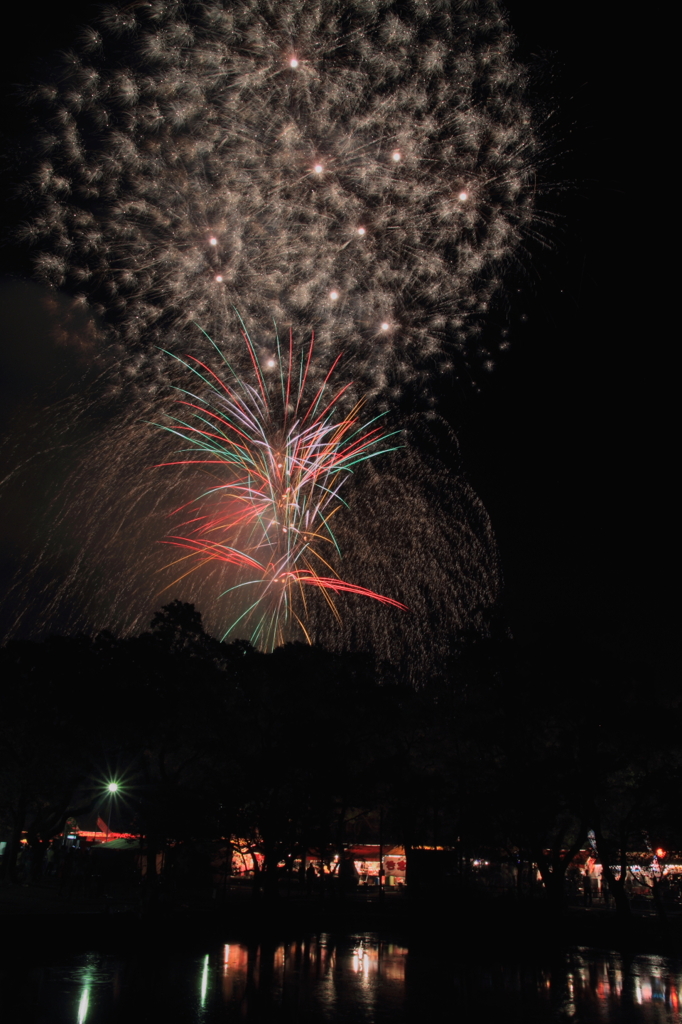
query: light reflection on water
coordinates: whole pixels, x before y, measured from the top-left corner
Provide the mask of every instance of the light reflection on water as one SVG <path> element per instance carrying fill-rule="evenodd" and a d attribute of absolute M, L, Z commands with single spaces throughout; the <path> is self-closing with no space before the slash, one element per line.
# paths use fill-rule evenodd
<path fill-rule="evenodd" d="M 639 956 L 626 961 L 617 953 L 575 949 L 539 960 L 493 957 L 485 953 L 458 955 L 422 938 L 413 950 L 372 933 L 338 936 L 323 934 L 285 943 L 260 942 L 214 945 L 202 954 L 173 953 L 170 945 L 120 957 L 95 953 L 79 954 L 38 967 L 34 965 L 2 972 L 2 1016 L 36 1024 L 105 1024 L 110 1022 L 163 1021 L 185 1024 L 213 1024 L 218 1021 L 265 1022 L 357 1022 L 361 1024 L 409 1024 L 432 1017 L 456 1020 L 588 1024 L 619 1021 L 628 1024 L 681 1024 L 682 962 L 659 956 Z"/>

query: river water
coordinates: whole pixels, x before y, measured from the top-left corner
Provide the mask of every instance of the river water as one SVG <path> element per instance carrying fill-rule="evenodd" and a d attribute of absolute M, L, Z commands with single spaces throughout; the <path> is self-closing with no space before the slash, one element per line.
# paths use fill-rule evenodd
<path fill-rule="evenodd" d="M 104 1024 L 108 1022 L 202 1024 L 218 1022 L 352 1022 L 356 1024 L 404 1024 L 439 1021 L 485 1024 L 548 1024 L 552 1022 L 628 1024 L 682 1024 L 682 961 L 649 954 L 625 959 L 619 953 L 580 948 L 526 958 L 522 955 L 491 956 L 479 951 L 450 953 L 435 938 L 405 945 L 370 932 L 341 935 L 323 933 L 283 943 L 212 943 L 204 949 L 173 952 L 172 942 L 121 954 L 54 952 L 55 936 L 46 941 L 44 957 L 13 957 L 13 966 L 0 971 L 2 1019 L 27 1024 Z"/>

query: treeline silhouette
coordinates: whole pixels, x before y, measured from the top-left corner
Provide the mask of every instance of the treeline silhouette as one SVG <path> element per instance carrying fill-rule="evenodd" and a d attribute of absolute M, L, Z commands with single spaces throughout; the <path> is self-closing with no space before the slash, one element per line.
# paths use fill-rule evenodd
<path fill-rule="evenodd" d="M 149 861 L 169 844 L 188 844 L 238 835 L 264 856 L 261 886 L 274 893 L 279 865 L 314 851 L 329 853 L 351 842 L 405 845 L 408 868 L 418 847 L 448 847 L 463 880 L 475 859 L 487 856 L 515 865 L 519 879 L 524 865 L 538 864 L 547 900 L 559 908 L 564 898 L 566 869 L 588 839 L 596 849 L 619 912 L 629 912 L 624 868 L 633 850 L 682 850 L 679 806 L 682 758 L 678 689 L 639 671 L 591 642 L 560 644 L 555 637 L 526 648 L 509 639 L 471 638 L 454 643 L 438 675 L 424 678 L 419 689 L 404 683 L 399 667 L 376 663 L 368 653 L 330 653 L 320 647 L 292 643 L 265 655 L 243 641 L 219 643 L 205 633 L 198 610 L 177 600 L 156 614 L 147 633 L 122 640 L 110 634 L 9 642 L 0 652 L 0 826 L 7 845 L 2 870 L 13 881 L 22 834 L 34 849 L 34 864 L 71 816 L 106 812 L 105 784 L 115 777 L 123 786 L 115 805 L 113 827 L 145 836 Z"/>

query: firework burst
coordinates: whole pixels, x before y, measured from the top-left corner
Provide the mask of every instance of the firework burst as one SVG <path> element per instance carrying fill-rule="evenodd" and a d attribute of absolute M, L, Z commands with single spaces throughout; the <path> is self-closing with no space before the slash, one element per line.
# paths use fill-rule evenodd
<path fill-rule="evenodd" d="M 15 235 L 40 280 L 71 293 L 106 326 L 117 357 L 144 386 L 164 371 L 156 349 L 180 333 L 186 347 L 195 321 L 215 337 L 224 335 L 235 304 L 251 326 L 276 322 L 316 333 L 322 365 L 329 366 L 340 350 L 366 393 L 386 391 L 470 357 L 477 366 L 494 356 L 474 339 L 506 265 L 533 230 L 536 142 L 522 69 L 512 60 L 513 38 L 495 0 L 455 3 L 450 0 L 317 0 L 184 3 L 154 1 L 102 9 L 97 21 L 25 96 L 31 133 L 25 149 L 25 183 L 13 196 L 8 218 L 20 219 Z"/>
<path fill-rule="evenodd" d="M 179 578 L 207 564 L 222 563 L 239 577 L 220 596 L 246 592 L 246 607 L 234 618 L 222 639 L 241 624 L 249 629 L 251 641 L 269 649 L 285 641 L 288 625 L 294 620 L 310 642 L 309 632 L 296 608 L 307 610 L 306 589 L 313 587 L 322 591 L 335 618 L 342 619 L 332 594 L 351 593 L 405 610 L 403 603 L 341 579 L 329 562 L 335 552 L 340 555 L 332 523 L 343 503 L 339 492 L 356 465 L 396 448 L 379 424 L 380 416 L 365 424 L 360 416 L 361 402 L 344 415 L 339 402 L 350 385 L 336 387 L 333 376 L 337 361 L 307 399 L 309 371 L 313 361 L 314 338 L 296 360 L 291 332 L 285 356 L 277 339 L 277 357 L 262 367 L 248 333 L 242 332 L 252 363 L 254 385 L 236 372 L 212 342 L 223 363 L 221 374 L 195 357 L 175 358 L 193 373 L 198 389 L 180 389 L 182 415 L 172 416 L 164 428 L 190 444 L 189 456 L 164 465 L 197 465 L 209 469 L 216 483 L 179 511 L 189 514 L 187 534 L 170 536 L 168 542 L 190 551 L 179 563 L 192 562 Z M 279 369 L 276 382 L 271 379 L 274 366 Z"/>
<path fill-rule="evenodd" d="M 17 570 L 4 602 L 26 616 L 31 579 L 41 581 L 46 609 L 40 627 L 73 603 L 78 628 L 136 629 L 150 613 L 148 580 L 159 568 L 158 545 L 167 493 L 150 485 L 147 466 L 163 458 L 141 421 L 158 421 L 172 362 L 160 350 L 187 351 L 186 364 L 200 373 L 205 349 L 192 323 L 227 342 L 225 360 L 237 367 L 243 347 L 232 327 L 236 306 L 251 330 L 253 363 L 238 380 L 221 369 L 222 387 L 209 374 L 175 431 L 186 440 L 188 462 L 215 457 L 216 478 L 191 524 L 175 531 L 191 574 L 178 585 L 182 598 L 198 603 L 215 633 L 222 630 L 215 595 L 242 583 L 226 602 L 254 590 L 248 629 L 274 643 L 277 623 L 304 621 L 313 641 L 376 644 L 383 658 L 408 649 L 419 659 L 433 647 L 429 633 L 464 630 L 500 592 L 496 552 L 487 517 L 457 471 L 449 436 L 438 458 L 425 457 L 426 419 L 403 433 L 407 450 L 387 455 L 378 473 L 371 458 L 383 444 L 377 420 L 363 431 L 357 405 L 361 393 L 378 412 L 400 398 L 408 415 L 438 403 L 428 377 L 466 363 L 491 368 L 496 353 L 481 341 L 481 323 L 505 271 L 537 227 L 535 170 L 538 146 L 523 70 L 513 59 L 514 39 L 496 0 L 151 0 L 102 10 L 90 27 L 25 90 L 25 133 L 10 146 L 16 181 L 4 218 L 10 229 L 7 270 L 29 273 L 67 297 L 80 317 L 88 315 L 98 353 L 107 352 L 108 391 L 118 419 L 79 456 L 58 500 L 49 496 L 36 554 Z M 320 561 L 338 558 L 331 529 L 344 553 L 344 576 L 371 584 L 373 594 L 397 592 L 411 609 L 406 617 L 372 599 L 340 624 L 324 602 L 349 587 Z M 296 501 L 265 465 L 267 446 L 289 466 L 296 443 L 333 446 L 317 477 L 300 468 Z M 305 388 L 265 340 L 272 318 L 301 337 L 316 333 L 315 355 L 305 365 Z M 312 427 L 323 407 L 304 418 L 341 351 L 345 355 L 339 392 L 315 442 L 289 432 Z M 352 510 L 335 515 L 355 455 L 366 458 L 354 477 Z M 184 507 L 193 472 L 188 465 L 178 468 Z M 248 456 L 236 446 L 241 441 L 216 415 L 249 436 Z M 366 590 L 359 586 L 341 600 L 355 610 Z M 123 531 L 132 515 L 137 529 Z"/>

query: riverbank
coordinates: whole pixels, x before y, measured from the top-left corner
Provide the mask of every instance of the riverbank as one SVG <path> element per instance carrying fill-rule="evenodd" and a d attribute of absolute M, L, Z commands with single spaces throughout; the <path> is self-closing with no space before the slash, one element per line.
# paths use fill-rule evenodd
<path fill-rule="evenodd" d="M 245 939 L 278 938 L 301 932 L 389 932 L 415 944 L 431 933 L 435 925 L 458 946 L 511 949 L 522 940 L 525 947 L 578 946 L 618 950 L 627 954 L 647 953 L 682 956 L 682 913 L 674 911 L 662 918 L 652 910 L 639 909 L 624 921 L 610 909 L 570 907 L 559 917 L 550 914 L 542 901 L 521 902 L 471 893 L 466 898 L 437 893 L 416 901 L 406 891 L 367 895 L 362 892 L 330 897 L 317 894 L 284 894 L 272 902 L 254 898 L 250 891 L 237 888 L 212 896 L 197 891 L 162 895 L 152 907 L 142 891 L 94 895 L 45 882 L 28 886 L 0 883 L 0 914 L 5 925 L 25 942 L 59 932 L 61 942 L 96 948 L 133 943 L 139 940 L 175 943 L 225 939 L 236 934 Z"/>

